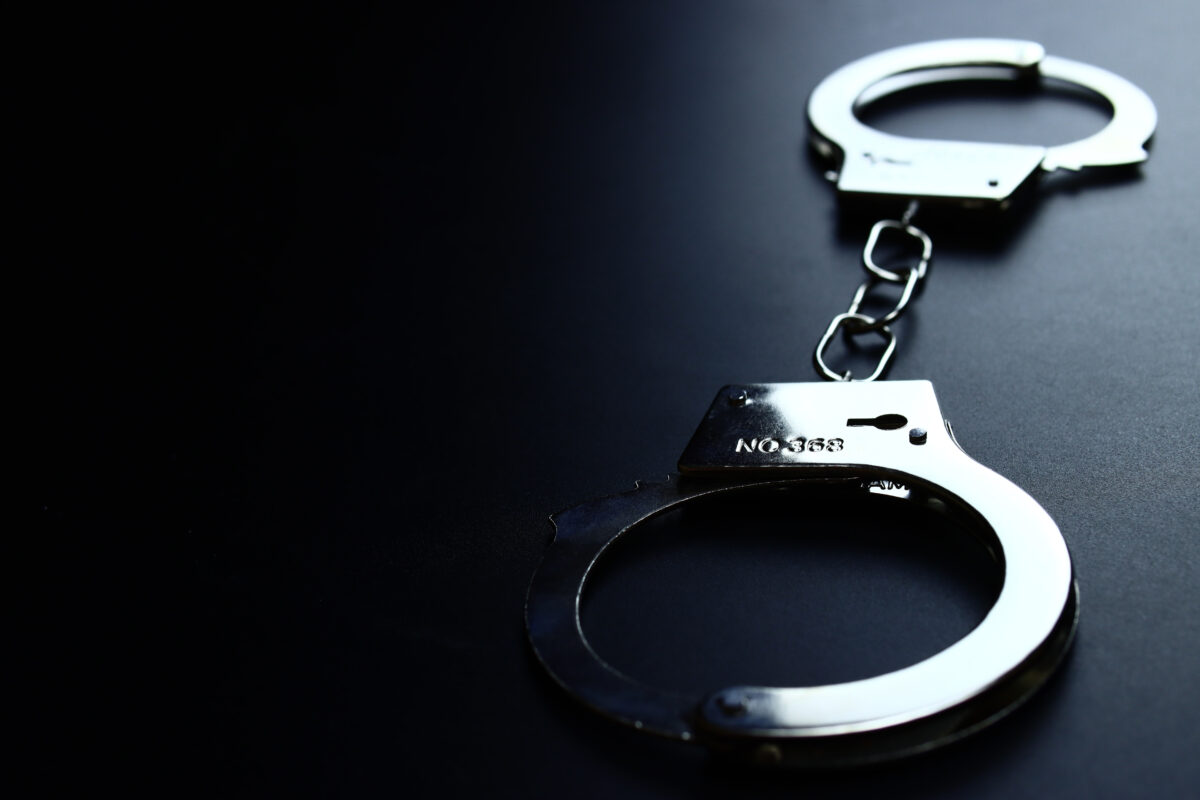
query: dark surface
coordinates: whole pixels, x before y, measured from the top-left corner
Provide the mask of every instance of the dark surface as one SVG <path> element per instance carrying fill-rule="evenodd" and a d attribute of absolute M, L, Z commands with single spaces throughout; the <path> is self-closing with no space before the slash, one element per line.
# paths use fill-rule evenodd
<path fill-rule="evenodd" d="M 1197 456 L 1200 273 L 1196 270 L 1198 12 L 1192 3 L 690 3 L 558 5 L 536 11 L 454 7 L 440 12 L 193 9 L 31 20 L 12 29 L 31 49 L 17 78 L 21 143 L 12 150 L 21 182 L 20 269 L 34 275 L 28 357 L 33 372 L 35 555 L 21 558 L 16 630 L 29 752 L 52 758 L 33 775 L 43 791 L 66 785 L 228 796 L 299 792 L 338 796 L 671 796 L 684 795 L 1181 797 L 1200 789 Z M 936 261 L 915 311 L 901 322 L 893 378 L 930 378 L 965 450 L 1033 494 L 1060 524 L 1082 584 L 1080 637 L 1060 676 L 1018 714 L 971 740 L 925 758 L 865 772 L 763 776 L 730 769 L 689 748 L 620 731 L 580 710 L 542 676 L 523 639 L 523 593 L 551 534 L 550 512 L 669 472 L 716 388 L 728 382 L 812 380 L 811 348 L 861 280 L 857 255 L 871 220 L 839 215 L 833 192 L 805 151 L 805 97 L 822 77 L 850 60 L 896 44 L 967 35 L 1021 37 L 1127 77 L 1155 99 L 1161 119 L 1150 162 L 1130 175 L 1048 186 L 1034 207 L 1005 221 L 928 219 Z M 736 673 L 850 678 L 861 666 L 926 655 L 971 626 L 992 587 L 954 575 L 954 548 L 929 542 L 927 561 L 879 545 L 879 519 L 840 543 L 836 514 L 823 509 L 804 544 L 773 545 L 784 508 L 748 520 L 732 508 L 613 556 L 584 618 L 603 653 L 635 674 L 688 687 Z M 1104 117 L 1089 104 L 997 89 L 981 104 L 950 91 L 879 109 L 872 122 L 894 132 L 1055 144 L 1095 130 Z M 705 615 L 724 628 L 710 640 Z"/>

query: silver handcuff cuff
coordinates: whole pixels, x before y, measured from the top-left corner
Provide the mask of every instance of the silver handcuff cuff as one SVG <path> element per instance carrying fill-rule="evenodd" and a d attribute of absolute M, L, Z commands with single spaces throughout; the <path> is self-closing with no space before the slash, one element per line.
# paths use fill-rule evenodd
<path fill-rule="evenodd" d="M 556 535 L 530 585 L 526 607 L 526 628 L 535 654 L 555 682 L 588 707 L 611 719 L 647 733 L 704 744 L 714 751 L 765 765 L 846 766 L 882 761 L 932 749 L 983 728 L 1011 711 L 1044 683 L 1069 649 L 1078 618 L 1077 589 L 1067 545 L 1052 519 L 1036 501 L 1010 481 L 972 460 L 959 448 L 928 381 L 871 382 L 883 374 L 896 342 L 888 325 L 904 311 L 931 258 L 930 239 L 910 222 L 917 203 L 1002 208 L 1039 173 L 1140 163 L 1156 124 L 1155 105 L 1139 88 L 1106 70 L 1047 55 L 1035 42 L 966 38 L 890 49 L 851 63 L 828 76 L 812 93 L 808 105 L 812 142 L 837 168 L 830 175 L 840 195 L 910 201 L 905 219 L 880 221 L 869 237 L 863 260 L 869 274 L 847 313 L 836 316 L 813 357 L 824 383 L 748 384 L 721 389 L 679 460 L 680 476 L 582 504 L 554 516 Z M 950 516 L 985 542 L 1004 576 L 996 602 L 979 625 L 958 642 L 924 661 L 884 675 L 832 685 L 796 687 L 731 686 L 698 697 L 641 684 L 607 664 L 590 648 L 580 622 L 580 604 L 589 573 L 606 548 L 637 525 L 700 497 L 760 486 L 795 484 L 827 486 L 830 491 L 882 494 Z M 922 83 L 979 78 L 1037 78 L 1088 88 L 1111 103 L 1114 117 L 1100 133 L 1068 145 L 1049 147 L 911 139 L 875 131 L 857 120 L 855 109 L 888 94 Z M 838 329 L 847 335 L 878 334 L 886 339 L 885 353 L 871 376 L 858 380 L 825 364 L 824 350 Z M 872 258 L 877 238 L 890 227 L 915 238 L 922 248 L 916 264 L 905 269 L 885 269 Z M 897 308 L 877 318 L 861 312 L 864 297 L 881 280 L 904 286 Z"/>

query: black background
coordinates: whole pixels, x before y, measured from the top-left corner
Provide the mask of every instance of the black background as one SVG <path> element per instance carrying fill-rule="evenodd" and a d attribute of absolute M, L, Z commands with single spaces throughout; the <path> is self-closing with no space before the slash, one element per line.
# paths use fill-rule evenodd
<path fill-rule="evenodd" d="M 68 786 L 209 795 L 660 795 L 1187 796 L 1200 789 L 1196 513 L 1200 277 L 1195 267 L 1200 13 L 1192 3 L 682 2 L 327 10 L 197 5 L 14 18 L 14 259 L 16 336 L 32 422 L 32 553 L 14 558 L 16 694 L 34 785 L 48 792 Z M 1072 550 L 1083 593 L 1081 633 L 1063 673 L 1019 714 L 967 742 L 912 761 L 863 772 L 763 775 L 728 768 L 685 746 L 643 738 L 588 716 L 543 677 L 523 638 L 523 593 L 551 534 L 549 513 L 668 472 L 718 386 L 733 381 L 811 381 L 810 348 L 859 283 L 858 253 L 871 219 L 845 215 L 806 149 L 805 98 L 825 75 L 848 61 L 900 43 L 974 35 L 1024 38 L 1129 78 L 1156 100 L 1161 120 L 1149 163 L 1116 179 L 1058 183 L 1008 220 L 929 219 L 936 261 L 916 310 L 900 324 L 894 379 L 931 379 L 966 451 L 1032 493 L 1058 522 Z M 771 506 L 748 524 L 734 505 L 613 558 L 584 611 L 599 651 L 636 676 L 689 688 L 754 672 L 838 680 L 926 655 L 974 625 L 993 587 L 947 542 L 912 551 L 889 544 L 884 519 L 849 520 L 825 508 L 814 519 L 815 544 L 778 534 L 792 510 Z M 1059 144 L 1098 129 L 1104 113 L 1075 100 L 990 88 L 981 102 L 950 89 L 877 110 L 873 122 L 894 133 Z"/>

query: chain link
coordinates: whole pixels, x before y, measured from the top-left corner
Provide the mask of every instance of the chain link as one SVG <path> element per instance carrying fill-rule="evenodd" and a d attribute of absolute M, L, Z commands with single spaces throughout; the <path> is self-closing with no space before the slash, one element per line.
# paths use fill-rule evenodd
<path fill-rule="evenodd" d="M 932 255 L 932 243 L 928 235 L 910 223 L 918 208 L 916 200 L 910 203 L 900 220 L 880 220 L 872 227 L 862 254 L 862 263 L 869 276 L 857 289 L 847 311 L 835 316 L 818 343 L 813 358 L 817 372 L 824 379 L 834 381 L 874 381 L 884 374 L 896 347 L 896 337 L 889 326 L 904 314 L 926 275 Z M 885 347 L 872 373 L 866 378 L 855 379 L 849 370 L 840 373 L 831 369 L 825 360 L 825 352 L 839 328 L 848 340 L 869 333 L 875 333 L 883 338 Z M 920 247 L 920 254 L 915 264 L 894 271 L 880 266 L 876 261 L 875 252 L 882 234 L 889 230 L 896 230 L 912 238 Z M 900 297 L 886 314 L 877 317 L 862 313 L 863 306 L 877 288 L 884 284 L 902 285 Z"/>

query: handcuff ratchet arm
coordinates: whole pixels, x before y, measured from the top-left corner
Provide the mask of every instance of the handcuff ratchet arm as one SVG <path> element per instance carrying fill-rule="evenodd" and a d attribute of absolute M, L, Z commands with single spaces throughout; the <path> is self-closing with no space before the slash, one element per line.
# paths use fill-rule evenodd
<path fill-rule="evenodd" d="M 818 152 L 837 163 L 837 189 L 842 195 L 865 197 L 900 197 L 975 207 L 1005 207 L 1017 190 L 1039 172 L 1137 164 L 1148 158 L 1145 146 L 1153 134 L 1158 117 L 1153 103 L 1141 89 L 1115 74 L 1093 66 L 1045 54 L 1041 45 L 1028 41 L 996 39 L 956 39 L 898 47 L 860 59 L 833 72 L 812 91 L 808 105 L 812 142 Z M 1114 114 L 1106 127 L 1092 136 L 1070 143 L 1051 147 L 911 138 L 892 135 L 871 128 L 859 120 L 854 112 L 866 103 L 912 85 L 983 76 L 1018 79 L 1036 77 L 1078 85 L 1096 93 L 1110 104 Z"/>
<path fill-rule="evenodd" d="M 870 763 L 932 748 L 986 725 L 1016 706 L 1044 681 L 1067 650 L 1077 620 L 1074 579 L 1067 547 L 1050 516 L 1023 490 L 964 455 L 944 425 L 932 387 L 926 380 L 880 383 L 756 384 L 722 389 L 679 461 L 684 476 L 583 504 L 555 516 L 557 534 L 530 586 L 526 608 L 527 629 L 535 653 L 557 683 L 595 711 L 644 732 L 709 745 L 713 750 L 754 760 L 796 765 Z M 702 697 L 646 686 L 618 672 L 592 650 L 581 627 L 580 608 L 588 576 L 608 546 L 642 522 L 702 496 L 766 484 L 798 482 L 834 483 L 869 493 L 881 482 L 900 499 L 958 516 L 989 544 L 1005 577 L 997 601 L 979 626 L 953 646 L 911 667 L 859 681 L 811 687 L 729 686 Z"/>

